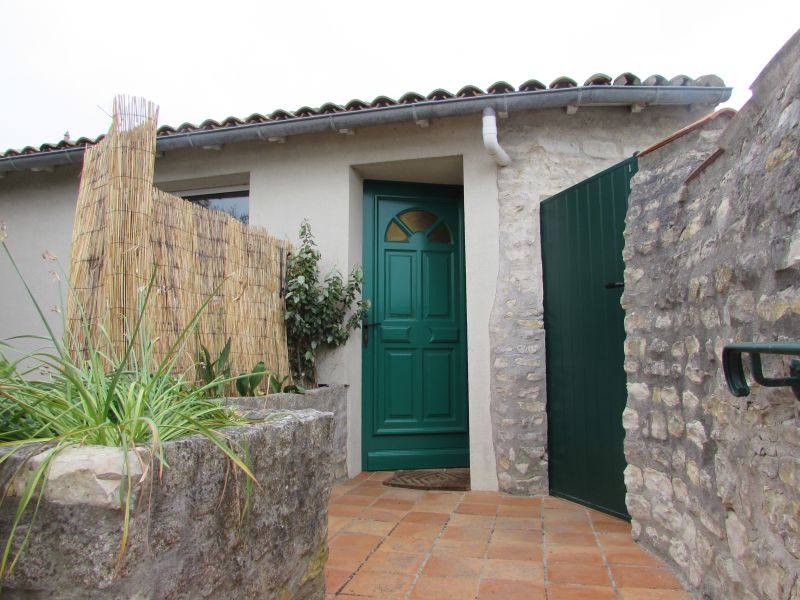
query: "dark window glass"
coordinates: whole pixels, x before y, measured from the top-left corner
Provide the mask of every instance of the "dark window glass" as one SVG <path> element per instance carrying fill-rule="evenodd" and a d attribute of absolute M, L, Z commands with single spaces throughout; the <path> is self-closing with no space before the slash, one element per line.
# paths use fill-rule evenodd
<path fill-rule="evenodd" d="M 213 194 L 189 195 L 182 196 L 187 200 L 208 209 L 221 211 L 232 216 L 245 224 L 249 224 L 249 191 L 226 192 Z"/>

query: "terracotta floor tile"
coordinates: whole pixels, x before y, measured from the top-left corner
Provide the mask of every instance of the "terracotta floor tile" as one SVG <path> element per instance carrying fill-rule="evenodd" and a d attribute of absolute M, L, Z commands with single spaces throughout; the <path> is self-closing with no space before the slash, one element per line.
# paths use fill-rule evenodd
<path fill-rule="evenodd" d="M 499 504 L 504 494 L 498 492 L 474 491 L 470 491 L 465 494 L 464 501 L 466 503 L 478 503 Z"/>
<path fill-rule="evenodd" d="M 535 544 L 539 545 L 542 541 L 542 535 L 540 531 L 536 530 L 525 530 L 513 529 L 501 530 L 495 529 L 492 535 L 492 541 L 503 542 L 515 542 Z"/>
<path fill-rule="evenodd" d="M 484 544 L 488 542 L 492 533 L 491 529 L 483 528 L 474 528 L 459 526 L 448 524 L 441 536 L 441 540 L 467 542 L 478 542 Z"/>
<path fill-rule="evenodd" d="M 594 534 L 588 533 L 577 533 L 561 530 L 546 533 L 546 540 L 548 545 L 568 545 L 572 546 L 583 545 L 595 546 L 598 544 Z"/>
<path fill-rule="evenodd" d="M 478 588 L 478 578 L 435 577 L 422 575 L 419 579 L 412 590 L 411 600 L 474 600 L 476 596 Z"/>
<path fill-rule="evenodd" d="M 458 501 L 462 500 L 465 495 L 465 492 L 446 491 L 426 491 L 423 500 L 437 500 L 450 499 Z"/>
<path fill-rule="evenodd" d="M 383 541 L 383 536 L 373 535 L 364 533 L 348 532 L 341 532 L 330 544 L 331 550 L 359 550 L 370 551 Z"/>
<path fill-rule="evenodd" d="M 683 589 L 679 581 L 669 570 L 665 569 L 624 565 L 616 565 L 612 564 L 611 567 L 612 574 L 618 587 L 648 588 L 669 589 Z"/>
<path fill-rule="evenodd" d="M 531 497 L 517 496 L 501 495 L 500 504 L 518 506 L 537 507 L 541 507 L 541 498 Z"/>
<path fill-rule="evenodd" d="M 557 508 L 565 510 L 587 511 L 584 507 L 578 504 L 563 499 L 550 496 L 545 496 L 543 499 L 543 505 L 548 508 Z"/>
<path fill-rule="evenodd" d="M 353 505 L 333 505 L 328 508 L 328 512 L 329 516 L 346 517 L 357 517 L 364 509 L 364 507 Z"/>
<path fill-rule="evenodd" d="M 397 523 L 403 519 L 407 513 L 406 511 L 402 511 L 371 507 L 367 507 L 359 514 L 360 518 L 391 522 Z"/>
<path fill-rule="evenodd" d="M 406 489 L 383 486 L 384 492 L 382 497 L 392 499 L 397 499 L 415 502 L 419 501 L 425 497 L 425 491 L 421 490 Z"/>
<path fill-rule="evenodd" d="M 616 600 L 616 595 L 612 587 L 590 586 L 555 584 L 548 584 L 547 587 L 548 600 Z"/>
<path fill-rule="evenodd" d="M 326 593 L 336 593 L 353 573 L 353 571 L 348 569 L 337 569 L 325 566 Z"/>
<path fill-rule="evenodd" d="M 456 526 L 470 527 L 492 529 L 494 526 L 495 518 L 491 516 L 464 514 L 453 514 L 449 522 L 449 525 Z"/>
<path fill-rule="evenodd" d="M 375 487 L 363 485 L 359 485 L 352 489 L 347 492 L 343 497 L 361 496 L 373 498 L 382 496 L 384 492 L 382 489 Z"/>
<path fill-rule="evenodd" d="M 413 523 L 443 526 L 449 519 L 449 515 L 433 512 L 411 511 L 413 512 L 408 513 L 403 520 L 404 523 Z"/>
<path fill-rule="evenodd" d="M 639 548 L 638 544 L 633 539 L 629 533 L 598 533 L 599 544 L 605 549 L 615 548 L 628 549 Z"/>
<path fill-rule="evenodd" d="M 414 554 L 379 550 L 372 554 L 364 564 L 363 570 L 388 573 L 415 574 L 426 557 L 425 553 L 418 553 Z"/>
<path fill-rule="evenodd" d="M 480 584 L 478 600 L 546 600 L 544 588 L 540 583 L 525 581 L 518 581 L 487 579 L 483 579 Z"/>
<path fill-rule="evenodd" d="M 498 504 L 468 503 L 464 502 L 458 506 L 455 512 L 459 514 L 495 516 L 498 510 Z"/>
<path fill-rule="evenodd" d="M 594 531 L 588 521 L 550 520 L 545 519 L 543 529 L 552 532 L 559 531 L 573 533 L 579 533 L 593 535 Z"/>
<path fill-rule="evenodd" d="M 482 542 L 458 541 L 439 539 L 433 547 L 434 554 L 444 554 L 476 558 L 483 558 L 486 551 L 487 544 Z"/>
<path fill-rule="evenodd" d="M 445 514 L 449 517 L 449 513 L 453 512 L 457 506 L 457 502 L 433 500 L 430 501 L 426 500 L 421 500 L 415 504 L 412 509 L 415 512 L 421 512 Z"/>
<path fill-rule="evenodd" d="M 499 542 L 493 541 L 488 545 L 487 557 L 493 559 L 529 560 L 541 562 L 543 554 L 540 546 L 534 544 L 514 542 Z"/>
<path fill-rule="evenodd" d="M 635 588 L 624 588 L 620 590 L 621 600 L 691 600 L 689 594 L 683 591 L 674 590 L 641 589 Z"/>
<path fill-rule="evenodd" d="M 349 517 L 334 516 L 328 515 L 328 532 L 336 532 L 344 528 L 352 519 Z"/>
<path fill-rule="evenodd" d="M 590 524 L 590 521 L 587 513 L 580 511 L 553 509 L 545 509 L 543 514 L 546 523 L 549 521 L 563 521 L 586 524 Z"/>
<path fill-rule="evenodd" d="M 434 544 L 434 539 L 419 539 L 408 537 L 398 537 L 388 536 L 381 546 L 381 549 L 394 552 L 411 553 L 413 554 L 430 552 Z"/>
<path fill-rule="evenodd" d="M 480 558 L 442 554 L 435 554 L 430 557 L 423 570 L 423 575 L 428 576 L 443 577 L 480 578 L 484 560 Z"/>
<path fill-rule="evenodd" d="M 663 564 L 642 548 L 638 547 L 629 549 L 611 548 L 607 549 L 605 553 L 608 561 L 610 565 L 619 564 L 659 567 L 663 567 Z"/>
<path fill-rule="evenodd" d="M 543 563 L 531 561 L 508 559 L 485 559 L 484 564 L 483 577 L 491 579 L 516 580 L 544 583 Z"/>
<path fill-rule="evenodd" d="M 415 504 L 413 501 L 388 498 L 379 498 L 373 503 L 372 507 L 381 509 L 385 509 L 403 511 L 409 511 Z"/>
<path fill-rule="evenodd" d="M 553 546 L 547 545 L 547 552 L 548 562 L 563 562 L 572 563 L 579 562 L 584 564 L 603 565 L 604 563 L 602 554 L 597 546 L 577 546 L 555 545 Z"/>
<path fill-rule="evenodd" d="M 569 563 L 563 562 L 548 562 L 548 580 L 557 583 L 609 586 L 611 585 L 610 580 L 605 565 L 586 564 L 585 562 L 578 560 L 579 561 Z"/>
<path fill-rule="evenodd" d="M 357 552 L 341 550 L 335 550 L 331 549 L 325 567 L 337 570 L 346 570 L 350 573 L 355 572 L 364 561 L 368 553 L 359 551 Z"/>
<path fill-rule="evenodd" d="M 408 538 L 433 541 L 440 535 L 442 529 L 442 525 L 431 525 L 411 523 L 401 522 L 395 527 L 390 536 L 392 539 L 403 538 Z"/>
<path fill-rule="evenodd" d="M 384 537 L 388 535 L 396 525 L 392 522 L 378 521 L 366 519 L 353 519 L 348 524 L 343 527 L 342 531 L 350 532 L 365 533 Z"/>
<path fill-rule="evenodd" d="M 497 529 L 514 529 L 537 530 L 541 530 L 541 521 L 539 517 L 510 517 L 498 516 L 496 520 L 495 527 Z"/>
<path fill-rule="evenodd" d="M 342 592 L 346 594 L 391 599 L 400 599 L 405 597 L 414 580 L 414 575 L 406 574 L 383 573 L 360 571 L 345 586 Z"/>
<path fill-rule="evenodd" d="M 599 533 L 623 533 L 630 534 L 631 530 L 631 527 L 629 523 L 622 521 L 617 522 L 603 522 L 594 524 L 594 529 Z"/>
<path fill-rule="evenodd" d="M 539 518 L 541 514 L 540 508 L 532 506 L 502 504 L 498 506 L 497 515 L 507 517 L 524 517 Z"/>
<path fill-rule="evenodd" d="M 383 482 L 391 478 L 396 473 L 393 471 L 376 471 L 378 472 L 372 472 L 368 480 L 375 481 L 379 481 Z"/>
<path fill-rule="evenodd" d="M 340 506 L 344 505 L 357 506 L 366 506 L 374 502 L 374 498 L 370 496 L 358 495 L 344 495 L 335 499 L 330 502 L 329 506 Z"/>

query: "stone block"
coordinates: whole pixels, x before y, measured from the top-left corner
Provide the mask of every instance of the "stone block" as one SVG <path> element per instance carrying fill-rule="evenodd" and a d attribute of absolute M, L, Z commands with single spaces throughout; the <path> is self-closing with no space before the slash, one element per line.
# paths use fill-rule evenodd
<path fill-rule="evenodd" d="M 165 469 L 160 477 L 157 468 L 150 468 L 134 490 L 127 552 L 118 564 L 124 510 L 108 503 L 76 503 L 74 495 L 69 495 L 69 504 L 43 499 L 33 525 L 24 525 L 29 538 L 26 550 L 3 586 L 3 599 L 101 600 L 109 598 L 135 600 L 304 598 L 320 600 L 324 597 L 324 567 L 327 556 L 327 505 L 332 482 L 331 469 L 333 414 L 309 410 L 286 414 L 274 420 L 225 430 L 233 446 L 242 452 L 258 481 L 248 493 L 246 480 L 212 442 L 198 436 L 164 444 Z M 64 473 L 81 473 L 80 481 L 88 481 L 86 474 L 119 464 L 121 458 L 104 448 L 80 447 L 66 454 Z M 9 498 L 0 509 L 0 531 L 8 535 L 15 505 Z M 21 460 L 15 456 L 4 463 L 1 475 L 6 482 Z M 73 485 L 74 478 L 54 478 L 54 487 Z M 266 412 L 253 411 L 252 418 L 268 416 Z"/>

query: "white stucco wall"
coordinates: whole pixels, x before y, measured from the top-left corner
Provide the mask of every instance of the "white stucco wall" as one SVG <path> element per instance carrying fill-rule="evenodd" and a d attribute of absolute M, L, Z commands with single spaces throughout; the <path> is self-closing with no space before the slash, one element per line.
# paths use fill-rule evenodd
<path fill-rule="evenodd" d="M 500 232 L 514 225 L 500 222 L 501 212 L 520 226 L 538 227 L 538 201 L 550 195 L 667 134 L 693 117 L 685 108 L 649 111 L 633 116 L 623 108 L 586 110 L 569 117 L 556 110 L 516 114 L 500 123 L 501 143 L 507 143 L 515 162 L 502 177 L 504 204 L 515 204 L 504 209 L 498 201 L 498 169 L 483 150 L 480 115 L 432 121 L 427 129 L 410 123 L 360 129 L 352 136 L 333 133 L 292 137 L 284 143 L 257 142 L 231 145 L 218 150 L 191 150 L 170 152 L 156 160 L 156 184 L 170 191 L 237 185 L 250 185 L 250 223 L 266 227 L 271 233 L 296 241 L 300 222 L 308 217 L 324 260 L 323 268 L 337 268 L 345 274 L 362 261 L 363 179 L 380 179 L 464 185 L 468 350 L 468 373 L 471 477 L 474 490 L 497 490 L 498 474 L 490 408 L 493 358 L 490 335 L 493 304 L 505 305 L 506 295 L 495 296 L 504 279 L 500 262 Z M 8 222 L 11 246 L 48 307 L 55 302 L 55 289 L 39 256 L 47 247 L 67 261 L 79 171 L 72 166 L 49 173 L 13 173 L 0 180 L 0 219 Z M 348 471 L 351 476 L 361 471 L 361 341 L 358 333 L 342 348 L 321 357 L 320 382 L 348 384 Z M 4 292 L 0 297 L 0 338 L 36 330 L 36 318 L 25 301 L 23 289 L 12 280 L 6 261 L 0 261 Z M 526 248 L 524 267 L 535 274 L 531 289 L 540 295 L 542 283 L 537 231 L 519 242 Z M 597 135 L 587 137 L 587 121 L 600 132 L 601 144 Z"/>
<path fill-rule="evenodd" d="M 301 220 L 308 217 L 324 260 L 323 268 L 337 268 L 346 273 L 362 261 L 363 177 L 435 183 L 464 184 L 471 474 L 474 489 L 497 489 L 489 403 L 489 342 L 488 327 L 498 263 L 498 225 L 496 167 L 483 151 L 480 115 L 431 122 L 428 128 L 405 124 L 362 129 L 352 136 L 333 133 L 289 138 L 286 143 L 252 143 L 232 145 L 221 150 L 192 150 L 168 153 L 156 161 L 156 184 L 171 190 L 239 183 L 250 179 L 250 223 L 264 226 L 272 233 L 295 241 Z M 34 273 L 38 287 L 47 292 L 47 278 L 33 268 L 41 251 L 32 237 L 43 222 L 51 232 L 56 252 L 67 258 L 78 179 L 73 168 L 71 175 L 16 173 L 0 181 L 0 217 L 25 236 L 19 247 L 25 258 L 26 271 Z M 344 348 L 326 354 L 320 364 L 320 382 L 348 383 L 348 470 L 351 476 L 361 471 L 361 335 L 354 335 Z M 0 337 L 32 327 L 32 315 L 9 316 L 22 301 L 18 294 L 1 299 Z M 47 194 L 38 194 L 41 209 L 30 211 L 33 188 L 44 186 L 48 182 Z"/>
<path fill-rule="evenodd" d="M 6 243 L 52 326 L 61 332 L 61 315 L 51 310 L 59 304 L 58 284 L 50 273 L 50 269 L 59 270 L 58 264 L 43 260 L 42 255 L 47 249 L 57 257 L 65 270 L 69 267 L 72 224 L 80 174 L 79 167 L 68 167 L 51 173 L 11 173 L 0 180 L 0 220 L 6 223 L 8 235 Z M 5 253 L 0 253 L 0 339 L 21 335 L 44 335 L 47 331 Z M 18 345 L 29 350 L 41 347 L 41 343 L 30 340 Z"/>

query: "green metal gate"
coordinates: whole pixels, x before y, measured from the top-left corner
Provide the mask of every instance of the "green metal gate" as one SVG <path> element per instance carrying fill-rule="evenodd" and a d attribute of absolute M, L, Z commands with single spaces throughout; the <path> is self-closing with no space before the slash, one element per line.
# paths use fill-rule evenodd
<path fill-rule="evenodd" d="M 624 313 L 620 305 L 624 266 L 622 257 L 624 224 L 631 178 L 637 170 L 637 160 L 633 157 L 546 200 L 540 206 L 544 285 L 544 314 L 546 341 L 550 493 L 628 519 L 625 501 L 622 413 L 626 400 L 626 377 L 623 369 Z"/>

